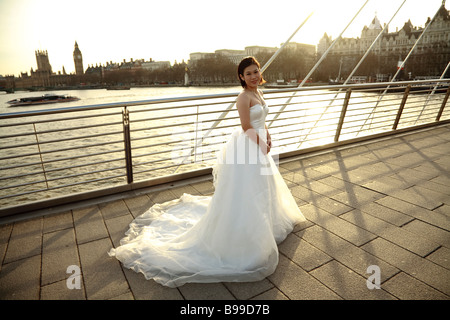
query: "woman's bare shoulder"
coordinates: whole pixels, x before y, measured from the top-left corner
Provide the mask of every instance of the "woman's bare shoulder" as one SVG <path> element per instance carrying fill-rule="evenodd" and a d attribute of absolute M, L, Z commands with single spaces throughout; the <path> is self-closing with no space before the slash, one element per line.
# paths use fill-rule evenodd
<path fill-rule="evenodd" d="M 244 90 L 240 92 L 238 96 L 238 99 L 248 98 L 247 99 L 250 97 L 248 92 Z"/>
<path fill-rule="evenodd" d="M 242 91 L 238 96 L 236 102 L 239 105 L 249 105 L 250 103 L 250 98 L 249 94 L 245 91 Z"/>

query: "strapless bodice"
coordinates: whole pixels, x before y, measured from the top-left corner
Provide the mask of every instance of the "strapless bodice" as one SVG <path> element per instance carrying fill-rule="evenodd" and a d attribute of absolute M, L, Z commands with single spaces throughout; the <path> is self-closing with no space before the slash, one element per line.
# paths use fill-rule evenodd
<path fill-rule="evenodd" d="M 265 119 L 269 111 L 269 109 L 267 105 L 256 104 L 250 108 L 250 123 L 254 129 L 264 129 L 265 127 Z"/>

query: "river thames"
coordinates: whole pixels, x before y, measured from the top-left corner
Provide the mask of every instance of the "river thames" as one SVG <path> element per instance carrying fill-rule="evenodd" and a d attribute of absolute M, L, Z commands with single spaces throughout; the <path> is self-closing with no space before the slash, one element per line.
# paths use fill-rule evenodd
<path fill-rule="evenodd" d="M 158 98 L 179 97 L 197 95 L 204 95 L 220 93 L 239 92 L 243 89 L 239 86 L 221 87 L 162 87 L 148 87 L 130 88 L 130 90 L 115 90 L 97 89 L 75 90 L 35 91 L 37 92 L 17 91 L 11 95 L 0 91 L 0 113 L 5 113 L 56 108 L 78 106 L 101 104 L 129 101 L 145 100 Z M 80 98 L 80 100 L 76 101 L 47 105 L 26 106 L 18 107 L 10 107 L 7 103 L 7 101 L 19 98 L 38 96 L 49 93 L 62 94 L 66 94 Z"/>
<path fill-rule="evenodd" d="M 44 119 L 55 119 L 56 122 L 44 123 L 33 125 L 21 125 L 31 120 L 28 117 L 2 120 L 0 124 L 0 147 L 5 148 L 1 151 L 0 162 L 0 206 L 7 206 L 54 196 L 85 191 L 84 186 L 75 186 L 58 189 L 58 185 L 77 183 L 81 177 L 73 177 L 73 175 L 85 174 L 84 170 L 90 171 L 101 171 L 110 168 L 123 167 L 123 160 L 113 161 L 94 166 L 82 167 L 87 158 L 55 162 L 51 160 L 81 155 L 84 151 L 92 153 L 107 153 L 103 155 L 89 157 L 90 161 L 108 161 L 115 158 L 123 158 L 123 152 L 109 154 L 108 151 L 123 148 L 123 142 L 114 143 L 115 139 L 122 141 L 122 133 L 108 136 L 101 136 L 105 131 L 122 131 L 122 125 L 117 123 L 121 118 L 121 111 L 115 108 L 116 115 L 108 117 L 87 118 L 73 121 L 64 121 L 59 124 L 58 119 L 67 117 L 67 114 L 51 114 Z M 80 90 L 26 91 L 17 91 L 12 94 L 0 93 L 0 114 L 17 113 L 41 110 L 52 110 L 64 108 L 156 99 L 229 93 L 238 93 L 243 89 L 239 86 L 197 87 L 162 87 L 141 87 L 124 90 L 89 89 Z M 7 102 L 14 99 L 51 94 L 77 96 L 80 100 L 76 101 L 28 106 L 10 106 Z M 45 131 L 60 126 L 95 126 L 84 130 L 71 130 L 53 134 L 26 135 L 31 130 Z M 100 188 L 123 183 L 123 177 L 104 181 L 100 180 L 89 185 L 94 188 Z M 32 145 L 25 147 L 16 147 L 25 144 L 35 144 L 37 138 L 41 143 L 46 140 L 64 140 L 56 143 L 41 144 L 39 148 L 44 152 L 41 159 L 35 155 L 36 149 Z M 114 171 L 98 172 L 88 177 L 94 179 L 100 179 L 118 172 L 123 175 L 124 170 L 119 169 Z M 161 172 L 146 172 L 134 178 L 141 179 L 172 173 L 165 170 Z M 105 143 L 105 145 L 93 148 L 76 149 L 81 141 L 91 143 Z M 132 138 L 140 138 L 144 136 L 153 134 L 159 130 L 145 130 L 132 134 Z M 100 135 L 93 138 L 88 138 L 75 141 L 69 139 L 80 135 Z M 112 126 L 96 127 L 98 123 L 106 123 L 111 121 L 117 124 Z M 172 111 L 168 110 L 159 112 L 159 117 L 169 116 Z M 55 188 L 51 191 L 28 193 L 38 189 Z M 136 117 L 143 117 L 153 112 L 137 112 Z M 140 150 L 149 152 L 150 148 L 135 149 L 135 154 L 139 155 Z M 150 121 L 146 121 L 141 124 L 150 127 L 156 124 Z M 52 149 L 62 149 L 68 151 L 46 153 Z M 33 172 L 46 170 L 45 177 Z M 10 194 L 22 193 L 22 196 L 10 198 Z M 25 136 L 17 137 L 7 137 L 24 132 Z M 135 163 L 149 159 L 149 157 L 140 157 Z M 140 166 L 145 169 L 155 167 L 149 164 Z M 157 108 L 157 104 L 152 106 L 142 106 L 148 109 Z M 47 160 L 51 162 L 39 165 L 32 165 Z M 42 121 L 43 117 L 32 117 L 32 122 L 38 118 Z M 18 124 L 13 126 L 4 126 L 11 122 Z M 71 177 L 51 182 L 64 176 Z M 142 123 L 133 123 L 134 129 Z M 59 170 L 61 166 L 72 169 Z M 133 144 L 139 147 L 139 140 Z M 72 146 L 76 150 L 66 150 Z M 45 184 L 36 182 L 46 180 Z M 167 129 L 176 131 L 176 127 Z M 159 119 L 158 124 L 165 121 Z M 163 147 L 157 147 L 156 152 Z"/>
<path fill-rule="evenodd" d="M 43 116 L 8 119 L 0 120 L 0 145 L 2 149 L 0 159 L 0 206 L 8 206 L 31 201 L 117 185 L 123 185 L 126 181 L 122 119 L 122 108 L 97 110 L 51 114 Z M 210 137 L 202 142 L 206 142 L 205 149 L 200 150 L 200 158 L 191 158 L 186 166 L 182 160 L 194 145 L 235 98 L 229 97 L 209 102 L 184 102 L 182 108 L 166 104 L 137 105 L 130 107 L 132 155 L 135 181 L 142 181 L 153 178 L 212 166 L 215 162 L 215 153 L 231 132 L 239 126 L 239 117 L 234 106 Z M 265 98 L 270 110 L 267 120 L 274 145 L 272 155 L 332 143 L 346 93 L 317 88 L 300 92 L 288 103 L 291 93 L 281 93 L 282 97 L 267 90 Z M 28 92 L 18 91 L 12 94 L 0 93 L 0 115 L 23 112 L 115 103 L 221 94 L 237 94 L 243 89 L 239 86 L 219 87 L 193 87 L 143 87 L 126 90 L 88 89 Z M 379 104 L 379 92 L 356 92 L 352 93 L 346 118 L 347 128 L 343 128 L 340 140 L 355 138 L 364 129 L 364 135 L 391 130 L 403 93 L 387 94 Z M 441 97 L 434 96 L 429 99 L 427 94 L 414 94 L 409 97 L 404 111 L 405 125 L 414 125 L 435 116 Z M 14 107 L 8 106 L 7 101 L 19 98 L 44 95 L 48 93 L 65 94 L 78 97 L 78 101 L 41 105 Z M 190 139 L 184 132 L 189 132 L 193 135 Z M 85 189 L 85 179 L 90 186 Z"/>

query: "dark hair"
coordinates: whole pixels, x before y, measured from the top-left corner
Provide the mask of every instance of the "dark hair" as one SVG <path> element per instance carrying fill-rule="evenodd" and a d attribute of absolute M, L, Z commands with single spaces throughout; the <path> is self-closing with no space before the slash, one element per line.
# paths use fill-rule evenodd
<path fill-rule="evenodd" d="M 243 58 L 239 65 L 238 66 L 238 78 L 243 88 L 246 88 L 247 85 L 246 85 L 245 81 L 241 79 L 240 75 L 244 76 L 243 75 L 245 68 L 246 68 L 252 65 L 256 65 L 259 69 L 261 69 L 260 64 L 255 57 L 251 56 L 250 56 Z M 260 85 L 265 83 L 266 82 L 261 75 Z"/>

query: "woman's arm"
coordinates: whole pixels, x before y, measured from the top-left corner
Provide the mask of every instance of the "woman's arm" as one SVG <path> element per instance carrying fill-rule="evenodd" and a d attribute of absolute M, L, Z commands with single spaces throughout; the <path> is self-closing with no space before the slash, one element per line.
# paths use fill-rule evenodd
<path fill-rule="evenodd" d="M 269 148 L 269 150 L 270 150 L 272 146 L 272 142 L 271 138 L 267 125 L 265 124 L 266 133 L 267 139 L 267 144 Z M 264 97 L 263 93 L 259 88 L 258 90 L 259 94 L 263 101 L 264 101 Z"/>

